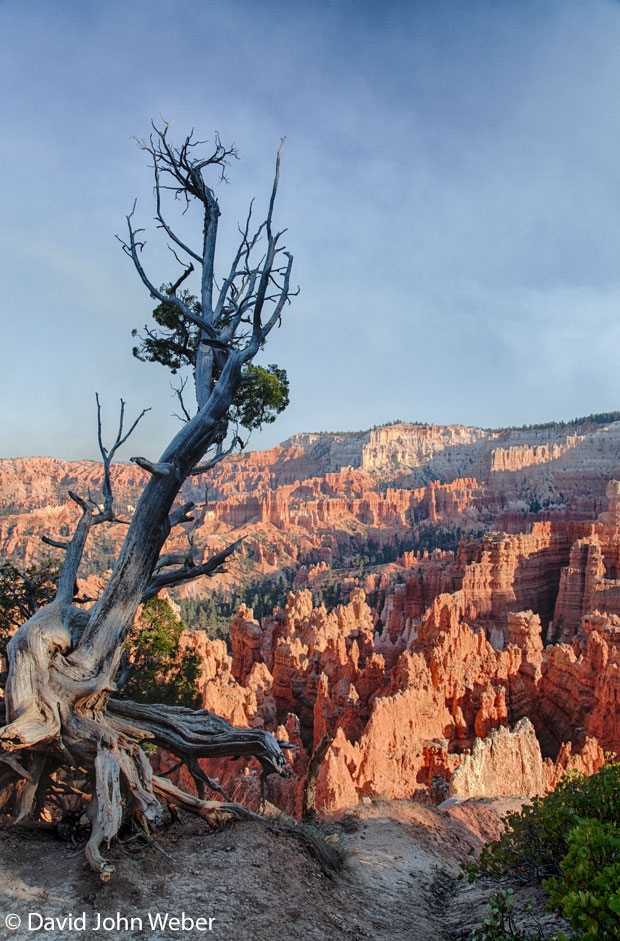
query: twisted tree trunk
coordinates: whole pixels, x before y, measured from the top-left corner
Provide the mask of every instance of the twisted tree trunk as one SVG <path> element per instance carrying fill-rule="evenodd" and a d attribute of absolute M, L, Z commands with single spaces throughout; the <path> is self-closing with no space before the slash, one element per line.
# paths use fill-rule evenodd
<path fill-rule="evenodd" d="M 99 412 L 99 439 L 104 467 L 103 508 L 72 494 L 83 514 L 71 542 L 48 541 L 67 550 L 54 600 L 37 612 L 17 632 L 8 645 L 9 672 L 5 692 L 5 725 L 0 731 L 0 807 L 12 804 L 14 824 L 42 808 L 59 766 L 86 772 L 91 792 L 88 814 L 93 829 L 85 851 L 89 864 L 105 881 L 114 870 L 101 853 L 101 845 L 116 835 L 124 819 L 133 815 L 146 830 L 162 821 L 162 799 L 208 817 L 215 809 L 247 816 L 245 809 L 229 802 L 205 801 L 182 792 L 167 780 L 155 777 L 140 744 L 147 739 L 171 752 L 187 764 L 202 793 L 208 780 L 197 759 L 225 755 L 256 755 L 265 773 L 284 773 L 286 761 L 279 743 L 266 731 L 234 728 L 206 711 L 147 706 L 110 699 L 115 692 L 123 645 L 132 627 L 139 604 L 166 584 L 174 584 L 217 568 L 233 547 L 203 566 L 174 568 L 177 557 L 160 556 L 172 526 L 187 519 L 193 504 L 172 510 L 182 483 L 207 454 L 209 467 L 226 455 L 223 447 L 232 403 L 241 388 L 243 366 L 252 360 L 279 319 L 288 295 L 292 257 L 278 267 L 278 237 L 271 232 L 271 218 L 278 179 L 279 160 L 267 219 L 250 239 L 247 225 L 229 275 L 213 305 L 214 253 L 219 207 L 212 191 L 203 180 L 203 168 L 224 165 L 229 154 L 218 141 L 214 156 L 202 161 L 193 157 L 191 136 L 177 151 L 169 145 L 167 126 L 145 147 L 154 158 L 158 220 L 170 238 L 202 267 L 200 314 L 176 292 L 195 266 L 192 260 L 165 296 L 148 280 L 139 258 L 140 244 L 128 216 L 129 241 L 123 245 L 153 296 L 177 307 L 180 317 L 198 328 L 195 367 L 197 411 L 184 425 L 155 464 L 142 457 L 133 459 L 150 473 L 111 576 L 99 601 L 86 613 L 72 604 L 75 581 L 87 537 L 94 524 L 115 521 L 109 470 L 113 455 L 135 426 L 123 437 L 123 407 L 117 440 L 109 452 L 103 447 Z M 176 236 L 161 214 L 159 173 L 169 173 L 179 194 L 199 200 L 204 210 L 204 241 L 201 255 L 193 251 Z M 251 267 L 250 256 L 262 233 L 267 237 L 267 249 L 258 267 Z"/>

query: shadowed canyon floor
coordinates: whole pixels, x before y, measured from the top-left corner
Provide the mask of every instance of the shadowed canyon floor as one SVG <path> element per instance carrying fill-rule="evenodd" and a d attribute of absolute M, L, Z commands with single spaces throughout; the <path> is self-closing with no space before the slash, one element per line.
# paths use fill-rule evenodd
<path fill-rule="evenodd" d="M 115 880 L 103 886 L 73 847 L 37 834 L 0 833 L 0 856 L 4 876 L 0 885 L 0 923 L 9 913 L 18 915 L 23 924 L 9 935 L 17 941 L 43 936 L 53 941 L 89 936 L 87 932 L 58 927 L 36 933 L 27 929 L 29 912 L 56 919 L 85 913 L 87 926 L 96 926 L 98 915 L 111 928 L 93 934 L 119 941 L 169 941 L 170 937 L 220 939 L 224 941 L 331 939 L 402 941 L 441 939 L 463 941 L 484 917 L 486 900 L 495 887 L 490 884 L 472 886 L 458 880 L 459 864 L 471 846 L 476 847 L 498 833 L 498 813 L 514 808 L 518 801 L 469 801 L 446 811 L 408 801 L 376 801 L 327 822 L 327 829 L 348 847 L 350 855 L 346 871 L 331 881 L 289 837 L 276 836 L 260 824 L 246 823 L 213 833 L 195 819 L 175 823 L 157 839 L 166 856 L 151 848 L 135 855 L 117 846 L 113 852 L 118 865 Z M 181 916 L 182 911 L 191 918 L 213 918 L 212 931 L 152 929 L 148 916 Z M 552 934 L 559 922 L 545 914 L 542 899 L 532 898 Z M 117 913 L 129 919 L 130 929 L 117 920 Z"/>

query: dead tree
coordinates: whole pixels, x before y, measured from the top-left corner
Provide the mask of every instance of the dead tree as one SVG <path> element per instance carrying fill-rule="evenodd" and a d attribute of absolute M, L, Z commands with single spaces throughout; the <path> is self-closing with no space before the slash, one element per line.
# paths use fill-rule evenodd
<path fill-rule="evenodd" d="M 273 228 L 273 213 L 279 180 L 280 146 L 266 218 L 253 230 L 251 208 L 231 265 L 219 284 L 214 274 L 219 207 L 209 174 L 222 175 L 233 150 L 216 139 L 211 156 L 201 157 L 192 132 L 178 148 L 170 140 L 170 125 L 154 126 L 152 136 L 139 144 L 152 158 L 157 225 L 164 232 L 181 271 L 165 290 L 156 286 L 143 264 L 141 231 L 134 227 L 135 204 L 127 219 L 127 235 L 121 242 L 151 296 L 177 310 L 180 321 L 195 330 L 195 413 L 182 401 L 184 423 L 156 462 L 140 456 L 132 459 L 149 474 L 112 573 L 100 599 L 86 612 L 74 603 L 74 587 L 86 540 L 93 526 L 116 522 L 109 464 L 137 422 L 125 433 L 123 407 L 117 439 L 109 451 L 104 447 L 99 409 L 99 440 L 103 461 L 103 505 L 72 493 L 82 515 L 70 541 L 48 540 L 66 551 L 54 598 L 18 629 L 8 647 L 9 669 L 5 692 L 5 724 L 0 731 L 0 807 L 11 810 L 14 824 L 35 813 L 45 804 L 46 789 L 54 788 L 58 770 L 66 767 L 86 776 L 92 832 L 84 853 L 91 867 L 106 881 L 114 870 L 100 853 L 130 814 L 147 830 L 161 821 L 163 800 L 207 817 L 215 809 L 241 815 L 247 812 L 238 804 L 200 800 L 155 775 L 139 743 L 152 740 L 187 764 L 202 788 L 205 777 L 196 760 L 202 757 L 255 755 L 266 773 L 283 772 L 286 762 L 280 744 L 266 731 L 235 728 L 211 713 L 171 707 L 155 707 L 114 700 L 124 644 L 140 603 L 162 589 L 215 571 L 234 547 L 200 565 L 161 550 L 172 528 L 188 519 L 194 504 L 173 505 L 187 476 L 213 466 L 239 442 L 228 433 L 231 404 L 242 390 L 245 371 L 278 323 L 289 299 L 292 256 L 280 245 L 282 234 Z M 195 249 L 168 222 L 162 206 L 169 195 L 181 200 L 183 208 L 197 205 L 202 213 L 202 245 Z M 190 303 L 185 287 L 194 271 L 199 279 L 199 303 Z"/>

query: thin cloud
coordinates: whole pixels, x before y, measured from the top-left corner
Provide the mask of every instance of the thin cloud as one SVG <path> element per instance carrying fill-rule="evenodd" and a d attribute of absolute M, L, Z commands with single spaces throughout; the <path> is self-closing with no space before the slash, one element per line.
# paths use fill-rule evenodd
<path fill-rule="evenodd" d="M 132 361 L 130 330 L 145 323 L 152 305 L 114 239 L 135 196 L 148 239 L 147 260 L 156 282 L 170 279 L 169 256 L 153 228 L 150 171 L 130 136 L 147 134 L 151 117 L 175 118 L 179 135 L 195 125 L 200 135 L 236 141 L 242 157 L 220 194 L 224 256 L 253 195 L 259 204 L 268 194 L 278 140 L 287 135 L 278 213 L 295 256 L 295 279 L 303 289 L 264 355 L 289 369 L 293 405 L 253 446 L 267 446 L 297 431 L 326 427 L 359 428 L 397 417 L 498 426 L 617 408 L 620 400 L 616 326 L 620 288 L 619 239 L 620 65 L 620 5 L 607 1 L 498 4 L 488 0 L 367 3 L 194 2 L 7 2 L 0 4 L 0 78 L 13 90 L 2 119 L 6 144 L 0 156 L 3 214 L 3 350 L 2 453 L 95 456 L 92 399 L 96 386 L 110 404 L 121 395 L 138 408 L 151 404 L 162 419 L 142 428 L 135 446 L 155 457 L 174 426 L 165 370 Z"/>

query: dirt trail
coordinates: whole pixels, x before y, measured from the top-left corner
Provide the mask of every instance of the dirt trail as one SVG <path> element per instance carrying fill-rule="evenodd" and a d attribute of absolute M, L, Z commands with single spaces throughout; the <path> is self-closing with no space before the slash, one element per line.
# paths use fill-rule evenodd
<path fill-rule="evenodd" d="M 371 937 L 395 939 L 418 938 L 437 938 L 441 914 L 432 905 L 432 884 L 437 872 L 442 872 L 451 882 L 451 875 L 424 840 L 417 839 L 410 825 L 404 821 L 383 816 L 369 817 L 361 823 L 361 829 L 350 844 L 355 859 L 346 879 L 349 885 L 349 898 L 356 901 Z"/>
<path fill-rule="evenodd" d="M 470 846 L 478 846 L 498 831 L 498 808 L 488 801 L 469 801 L 447 812 L 409 801 L 369 803 L 327 823 L 333 838 L 343 842 L 351 852 L 347 872 L 330 881 L 292 838 L 277 836 L 258 823 L 244 823 L 213 834 L 195 818 L 175 824 L 162 834 L 159 843 L 165 855 L 149 848 L 138 855 L 129 854 L 130 846 L 111 849 L 118 870 L 110 883 L 103 886 L 87 868 L 81 852 L 47 835 L 0 833 L 0 938 L 21 941 L 44 938 L 48 941 L 70 941 L 90 937 L 120 941 L 160 941 L 206 939 L 217 941 L 304 941 L 308 939 L 350 939 L 354 941 L 455 941 L 468 936 L 470 929 L 484 917 L 484 904 L 491 889 L 457 882 L 459 864 Z M 20 918 L 19 928 L 7 927 L 7 914 Z"/>
<path fill-rule="evenodd" d="M 355 861 L 345 879 L 349 882 L 351 896 L 365 911 L 371 938 L 402 939 L 445 939 L 468 938 L 471 929 L 483 919 L 489 888 L 471 887 L 459 879 L 460 864 L 471 846 L 477 847 L 498 833 L 499 813 L 506 809 L 506 802 L 496 806 L 484 801 L 470 802 L 446 811 L 410 802 L 399 801 L 365 805 L 358 813 L 359 829 L 348 842 Z"/>

